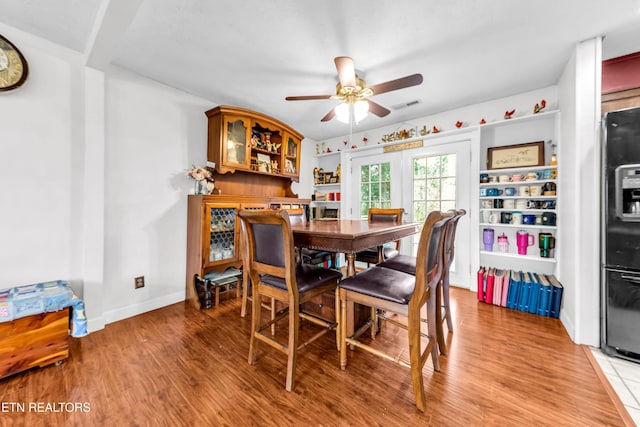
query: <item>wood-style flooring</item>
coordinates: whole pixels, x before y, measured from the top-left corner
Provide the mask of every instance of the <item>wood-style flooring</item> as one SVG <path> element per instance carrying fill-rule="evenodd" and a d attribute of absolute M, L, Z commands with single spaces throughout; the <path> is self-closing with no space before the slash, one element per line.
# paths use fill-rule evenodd
<path fill-rule="evenodd" d="M 240 318 L 240 299 L 229 299 L 210 309 L 198 311 L 184 302 L 108 325 L 105 329 L 71 341 L 70 358 L 60 365 L 34 369 L 0 381 L 0 424 L 8 426 L 157 426 L 344 426 L 349 425 L 420 426 L 619 426 L 625 424 L 581 347 L 572 343 L 559 321 L 476 302 L 474 292 L 453 288 L 452 311 L 456 331 L 448 336 L 449 355 L 441 358 L 441 371 L 434 374 L 430 360 L 425 367 L 425 386 L 429 397 L 425 414 L 415 409 L 409 370 L 359 350 L 349 352 L 347 371 L 341 371 L 333 334 L 328 334 L 300 352 L 294 392 L 284 390 L 286 361 L 282 353 L 261 344 L 258 363 L 252 367 L 247 363 L 249 318 Z M 385 325 L 374 345 L 391 344 L 406 356 L 406 338 L 392 325 Z M 82 407 L 84 411 L 56 412 L 70 403 Z M 314 325 L 307 325 L 302 333 L 313 332 Z M 34 403 L 45 412 L 30 410 Z M 13 403 L 24 404 L 24 413 Z"/>

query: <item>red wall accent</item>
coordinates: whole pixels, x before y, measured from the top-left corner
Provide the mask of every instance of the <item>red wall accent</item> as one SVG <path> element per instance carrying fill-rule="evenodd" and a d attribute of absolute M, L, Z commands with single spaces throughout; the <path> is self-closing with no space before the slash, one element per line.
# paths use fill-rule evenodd
<path fill-rule="evenodd" d="M 633 88 L 640 87 L 640 52 L 639 52 L 603 61 L 602 66 L 602 93 L 608 93 Z"/>

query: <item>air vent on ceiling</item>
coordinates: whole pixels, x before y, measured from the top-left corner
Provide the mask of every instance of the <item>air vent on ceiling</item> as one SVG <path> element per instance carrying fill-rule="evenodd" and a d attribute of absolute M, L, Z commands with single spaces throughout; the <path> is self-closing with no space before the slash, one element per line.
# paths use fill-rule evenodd
<path fill-rule="evenodd" d="M 399 110 L 404 108 L 411 107 L 417 105 L 422 102 L 421 101 L 417 99 L 405 103 L 397 104 L 391 107 L 394 110 Z"/>

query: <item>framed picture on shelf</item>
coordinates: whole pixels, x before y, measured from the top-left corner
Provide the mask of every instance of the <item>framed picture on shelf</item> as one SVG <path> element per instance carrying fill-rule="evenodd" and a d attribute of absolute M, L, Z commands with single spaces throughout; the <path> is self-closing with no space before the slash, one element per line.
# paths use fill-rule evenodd
<path fill-rule="evenodd" d="M 336 176 L 332 176 L 330 179 L 329 183 L 334 184 L 338 182 L 337 179 L 339 178 Z"/>
<path fill-rule="evenodd" d="M 544 152 L 544 141 L 537 141 L 537 142 L 497 147 L 490 147 L 487 151 L 487 170 L 499 169 L 525 167 L 543 166 L 545 161 Z"/>
<path fill-rule="evenodd" d="M 324 178 L 322 183 L 324 184 L 328 184 L 330 183 L 333 176 L 332 172 L 326 172 L 323 174 L 323 178 Z"/>

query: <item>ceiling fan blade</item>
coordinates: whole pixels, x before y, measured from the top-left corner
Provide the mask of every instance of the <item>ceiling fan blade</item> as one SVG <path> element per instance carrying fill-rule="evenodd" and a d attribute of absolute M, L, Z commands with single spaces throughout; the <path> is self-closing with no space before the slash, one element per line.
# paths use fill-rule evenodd
<path fill-rule="evenodd" d="M 352 58 L 343 56 L 341 57 L 336 57 L 334 61 L 337 69 L 339 81 L 343 88 L 346 87 L 356 87 L 355 67 Z"/>
<path fill-rule="evenodd" d="M 311 95 L 309 96 L 289 96 L 284 99 L 288 101 L 309 100 L 315 100 L 330 99 L 332 95 Z"/>
<path fill-rule="evenodd" d="M 369 111 L 379 117 L 383 117 L 389 114 L 390 110 L 368 99 L 367 101 L 369 105 Z"/>
<path fill-rule="evenodd" d="M 420 74 L 415 74 L 397 79 L 377 84 L 369 87 L 372 90 L 374 95 L 376 95 L 404 88 L 418 85 L 423 82 L 423 76 Z"/>
<path fill-rule="evenodd" d="M 335 115 L 335 109 L 332 108 L 321 120 L 321 122 L 326 122 L 332 120 Z"/>

